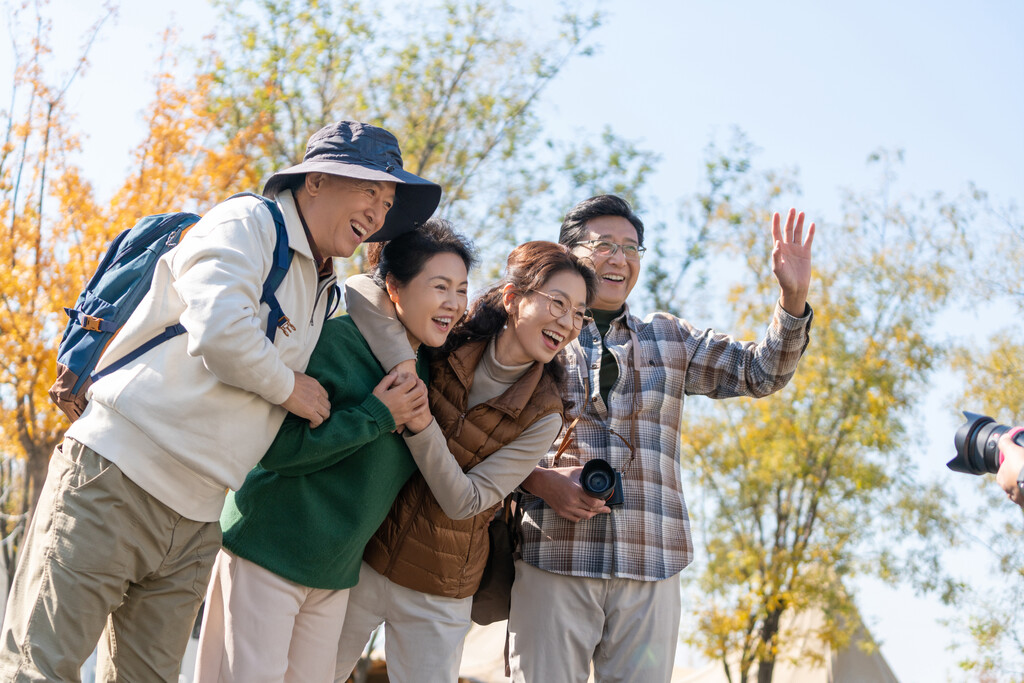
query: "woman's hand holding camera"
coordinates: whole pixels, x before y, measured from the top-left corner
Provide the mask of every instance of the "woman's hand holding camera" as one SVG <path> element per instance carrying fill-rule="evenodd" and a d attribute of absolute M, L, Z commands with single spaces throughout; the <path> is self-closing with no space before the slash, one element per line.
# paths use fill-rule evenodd
<path fill-rule="evenodd" d="M 573 522 L 577 522 L 589 519 L 598 514 L 612 512 L 603 500 L 587 495 L 580 485 L 581 465 L 572 467 L 546 468 L 536 468 L 522 484 L 525 489 L 542 499 L 559 515 Z"/>

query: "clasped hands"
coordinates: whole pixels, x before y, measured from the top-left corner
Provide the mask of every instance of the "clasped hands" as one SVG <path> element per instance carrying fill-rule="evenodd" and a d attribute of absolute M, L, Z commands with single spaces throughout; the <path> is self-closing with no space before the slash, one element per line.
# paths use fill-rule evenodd
<path fill-rule="evenodd" d="M 384 377 L 372 392 L 390 410 L 396 426 L 395 432 L 402 433 L 407 430 L 414 434 L 426 429 L 434 418 L 430 412 L 426 385 L 415 373 L 415 361 L 410 360 L 399 364 Z"/>

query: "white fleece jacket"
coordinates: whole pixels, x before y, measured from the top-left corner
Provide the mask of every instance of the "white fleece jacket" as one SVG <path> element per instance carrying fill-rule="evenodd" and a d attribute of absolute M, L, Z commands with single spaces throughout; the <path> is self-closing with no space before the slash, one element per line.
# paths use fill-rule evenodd
<path fill-rule="evenodd" d="M 277 195 L 293 255 L 287 275 L 275 293 L 290 324 L 279 327 L 273 345 L 266 337 L 268 306 L 259 303 L 263 283 L 270 271 L 276 234 L 271 212 L 255 197 L 233 199 L 216 206 L 191 228 L 179 245 L 160 258 L 151 289 L 105 352 L 96 369 L 124 355 L 179 320 L 187 332 L 163 343 L 135 361 L 97 381 L 90 389 L 88 408 L 66 433 L 117 465 L 136 484 L 184 517 L 198 521 L 218 521 L 227 489 L 237 489 L 273 440 L 287 412 L 278 405 L 289 397 L 294 385 L 293 370 L 304 371 L 322 328 L 333 276 L 319 283 L 316 265 L 290 190 Z"/>

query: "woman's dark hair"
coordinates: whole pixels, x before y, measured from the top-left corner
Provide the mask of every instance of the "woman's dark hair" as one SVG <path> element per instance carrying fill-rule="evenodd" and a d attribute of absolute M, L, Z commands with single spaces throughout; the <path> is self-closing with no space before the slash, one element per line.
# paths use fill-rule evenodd
<path fill-rule="evenodd" d="M 510 253 L 502 280 L 481 294 L 472 302 L 466 318 L 454 328 L 444 348 L 445 352 L 450 351 L 469 342 L 496 337 L 507 323 L 508 315 L 503 304 L 503 289 L 510 282 L 520 293 L 541 289 L 554 274 L 568 272 L 580 275 L 584 280 L 588 306 L 596 294 L 598 283 L 597 278 L 589 263 L 573 254 L 570 249 L 560 244 L 546 241 L 531 241 L 518 246 Z M 559 385 L 564 377 L 564 369 L 559 354 L 545 366 Z"/>
<path fill-rule="evenodd" d="M 386 242 L 372 243 L 366 244 L 365 260 L 368 268 L 373 268 L 371 275 L 379 285 L 384 286 L 387 276 L 391 275 L 399 284 L 406 284 L 418 275 L 426 264 L 433 256 L 444 253 L 452 253 L 462 259 L 468 272 L 476 262 L 475 250 L 470 240 L 456 232 L 449 221 L 439 218 L 431 218 L 418 228 Z"/>
<path fill-rule="evenodd" d="M 559 239 L 561 244 L 571 247 L 583 241 L 586 229 L 586 224 L 589 220 L 604 216 L 619 216 L 627 219 L 636 230 L 638 244 L 643 245 L 644 227 L 642 220 L 635 214 L 627 201 L 615 195 L 600 195 L 581 201 L 566 214 L 561 225 Z"/>

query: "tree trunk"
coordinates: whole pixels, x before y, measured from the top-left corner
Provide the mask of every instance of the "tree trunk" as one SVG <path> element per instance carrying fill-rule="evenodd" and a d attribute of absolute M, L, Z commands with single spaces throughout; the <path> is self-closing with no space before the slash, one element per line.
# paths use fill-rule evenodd
<path fill-rule="evenodd" d="M 777 638 L 781 616 L 784 611 L 784 606 L 769 611 L 763 623 L 760 634 L 761 643 L 768 652 L 772 651 L 771 645 Z M 758 658 L 758 683 L 771 683 L 774 671 L 774 666 L 776 659 L 775 655 Z"/>
<path fill-rule="evenodd" d="M 760 659 L 758 663 L 758 683 L 771 683 L 774 669 L 775 659 L 772 658 L 769 660 Z"/>

